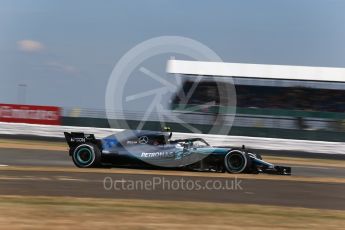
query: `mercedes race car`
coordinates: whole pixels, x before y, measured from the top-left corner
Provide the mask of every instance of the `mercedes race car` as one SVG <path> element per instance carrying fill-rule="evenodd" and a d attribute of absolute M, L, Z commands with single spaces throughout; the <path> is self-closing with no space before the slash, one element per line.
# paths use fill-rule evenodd
<path fill-rule="evenodd" d="M 283 175 L 291 175 L 291 168 L 287 167 L 274 165 L 263 160 L 259 154 L 253 153 L 248 150 L 243 146 L 240 148 L 211 146 L 203 138 L 192 138 L 171 140 L 172 132 L 166 132 L 146 131 L 144 130 L 138 131 L 126 130 L 101 139 L 96 139 L 93 134 L 75 133 L 64 132 L 65 138 L 69 146 L 69 153 L 75 165 L 80 168 L 97 167 L 114 167 L 118 166 L 127 167 L 132 167 L 169 168 L 191 170 L 237 173 L 265 173 Z"/>

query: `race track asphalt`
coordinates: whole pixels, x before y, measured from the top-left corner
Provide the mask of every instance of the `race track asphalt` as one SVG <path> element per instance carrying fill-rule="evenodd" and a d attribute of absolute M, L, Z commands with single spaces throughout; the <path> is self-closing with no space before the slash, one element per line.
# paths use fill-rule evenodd
<path fill-rule="evenodd" d="M 141 169 L 133 169 L 132 173 L 121 172 L 122 169 L 108 169 L 108 171 L 94 169 L 79 171 L 74 166 L 67 152 L 58 151 L 0 148 L 0 155 L 0 179 L 0 195 L 24 195 L 81 197 L 164 200 L 199 201 L 206 202 L 225 203 L 239 203 L 288 206 L 313 208 L 345 210 L 345 183 L 341 182 L 313 181 L 306 181 L 296 180 L 300 177 L 311 178 L 345 178 L 345 167 L 293 166 L 293 175 L 291 180 L 284 180 L 285 176 L 277 176 L 272 179 L 261 179 L 261 175 L 255 175 L 245 178 L 237 178 L 233 175 L 219 177 L 214 173 L 209 173 L 206 178 L 204 173 L 192 172 L 193 176 L 189 174 L 173 175 L 162 175 L 160 170 L 151 170 L 149 174 L 142 173 Z M 141 184 L 150 182 L 158 184 L 143 188 Z M 236 179 L 239 187 L 230 186 Z M 129 187 L 133 183 L 138 183 L 134 189 Z M 185 185 L 189 184 L 189 188 L 182 185 L 182 179 Z M 211 187 L 205 186 L 215 182 Z M 213 188 L 216 184 L 220 188 Z M 175 183 L 176 187 L 170 188 Z M 197 190 L 196 185 L 201 185 Z M 19 168 L 27 168 L 22 170 Z"/>

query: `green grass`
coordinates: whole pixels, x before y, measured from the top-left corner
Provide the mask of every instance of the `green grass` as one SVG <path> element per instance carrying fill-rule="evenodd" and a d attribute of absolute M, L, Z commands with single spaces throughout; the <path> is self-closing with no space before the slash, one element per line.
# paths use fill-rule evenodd
<path fill-rule="evenodd" d="M 345 211 L 339 211 L 301 208 L 255 205 L 184 202 L 160 201 L 132 200 L 100 199 L 59 197 L 7 196 L 0 196 L 0 225 L 4 229 L 107 229 L 175 229 L 179 228 L 198 229 L 265 229 L 269 228 L 280 229 L 296 228 L 305 229 L 341 229 L 345 224 Z"/>

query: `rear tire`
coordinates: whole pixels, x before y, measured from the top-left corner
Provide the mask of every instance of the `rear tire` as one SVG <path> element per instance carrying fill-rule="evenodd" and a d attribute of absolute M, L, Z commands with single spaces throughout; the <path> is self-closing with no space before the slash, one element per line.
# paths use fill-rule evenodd
<path fill-rule="evenodd" d="M 228 153 L 227 154 L 224 159 L 224 165 L 227 172 L 232 173 L 243 173 L 249 171 L 247 170 L 251 168 L 251 160 L 249 156 L 246 153 L 239 150 L 233 150 Z"/>
<path fill-rule="evenodd" d="M 101 162 L 101 152 L 99 148 L 95 145 L 91 143 L 86 143 L 78 146 L 73 150 L 72 155 L 72 159 L 75 165 L 80 168 L 87 168 L 96 167 L 100 166 Z"/>

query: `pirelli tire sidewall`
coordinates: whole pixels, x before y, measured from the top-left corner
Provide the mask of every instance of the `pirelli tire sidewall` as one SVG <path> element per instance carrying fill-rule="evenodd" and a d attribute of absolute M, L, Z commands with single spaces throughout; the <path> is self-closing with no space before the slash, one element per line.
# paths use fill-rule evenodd
<path fill-rule="evenodd" d="M 75 165 L 80 168 L 85 168 L 96 167 L 100 166 L 101 160 L 101 153 L 98 147 L 95 145 L 91 143 L 86 143 L 78 146 L 73 150 L 72 155 L 72 159 Z M 80 155 L 83 154 L 84 156 Z"/>
<path fill-rule="evenodd" d="M 227 172 L 232 173 L 249 173 L 252 166 L 252 162 L 248 154 L 247 155 L 244 151 L 238 150 L 233 150 L 229 152 L 228 152 L 225 157 L 224 160 L 224 165 Z M 234 157 L 241 159 L 242 163 L 239 167 L 234 167 L 234 165 L 232 165 L 230 161 L 233 160 Z"/>

